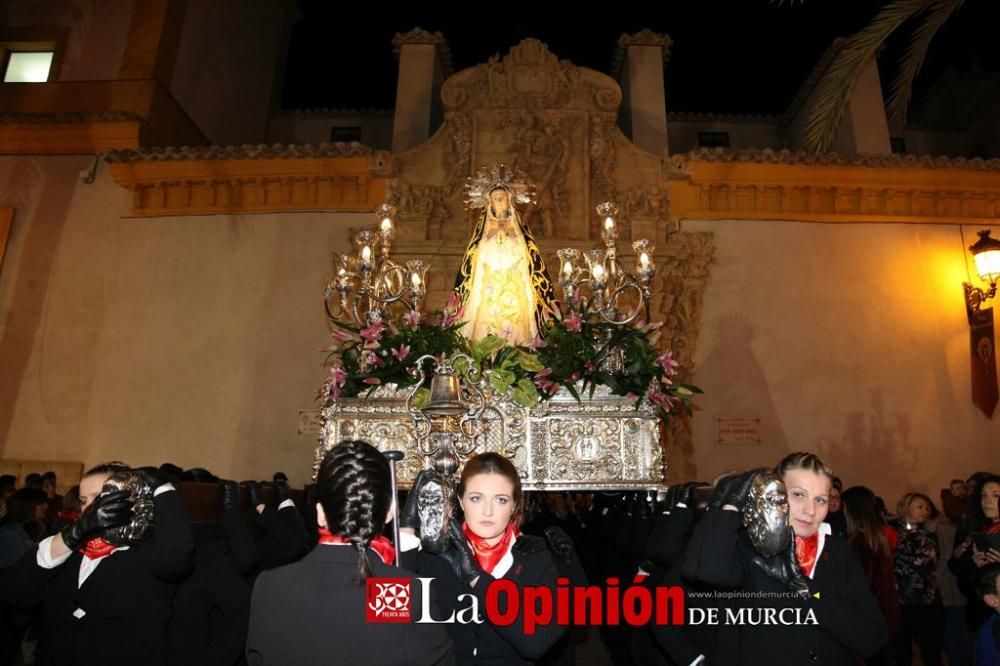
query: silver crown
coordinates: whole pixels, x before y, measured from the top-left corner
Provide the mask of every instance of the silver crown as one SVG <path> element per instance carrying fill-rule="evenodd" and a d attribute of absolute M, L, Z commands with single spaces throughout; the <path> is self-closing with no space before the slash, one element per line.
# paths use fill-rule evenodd
<path fill-rule="evenodd" d="M 485 208 L 488 204 L 490 192 L 497 189 L 504 189 L 510 194 L 514 203 L 528 204 L 534 202 L 534 187 L 524 172 L 501 163 L 484 167 L 467 180 L 467 190 L 466 207 L 474 209 Z"/>

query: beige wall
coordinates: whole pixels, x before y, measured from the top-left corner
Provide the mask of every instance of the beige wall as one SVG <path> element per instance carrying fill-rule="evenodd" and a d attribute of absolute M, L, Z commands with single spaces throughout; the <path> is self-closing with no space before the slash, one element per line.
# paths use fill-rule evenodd
<path fill-rule="evenodd" d="M 958 226 L 817 224 L 738 221 L 683 222 L 684 230 L 714 231 L 716 250 L 698 343 L 694 381 L 706 391 L 694 420 L 694 443 L 698 477 L 710 479 L 723 470 L 773 464 L 788 451 L 815 450 L 823 455 L 847 485 L 867 484 L 893 505 L 903 491 L 922 490 L 935 497 L 951 477 L 964 477 L 981 468 L 997 470 L 1000 412 L 990 422 L 970 403 L 968 332 L 961 286 L 966 277 L 964 247 L 975 238 L 975 228 L 966 228 L 964 242 Z M 764 434 L 762 446 L 717 445 L 717 417 L 760 417 Z"/>
<path fill-rule="evenodd" d="M 0 282 L 5 325 L 0 340 L 0 365 L 4 370 L 0 393 L 0 457 L 83 460 L 88 465 L 114 458 L 138 465 L 171 461 L 185 467 L 204 466 L 219 474 L 239 478 L 267 476 L 283 468 L 295 483 L 304 483 L 310 473 L 314 437 L 296 434 L 298 410 L 316 407 L 313 398 L 324 377 L 320 347 L 328 343 L 321 294 L 328 276 L 330 253 L 347 242 L 347 227 L 369 222 L 367 215 L 301 214 L 126 219 L 129 195 L 102 172 L 89 187 L 75 179 L 81 165 L 62 158 L 17 161 L 0 157 L 0 181 L 31 166 L 42 181 L 29 201 L 21 201 Z M 64 197 L 69 207 L 46 207 L 44 201 Z"/>

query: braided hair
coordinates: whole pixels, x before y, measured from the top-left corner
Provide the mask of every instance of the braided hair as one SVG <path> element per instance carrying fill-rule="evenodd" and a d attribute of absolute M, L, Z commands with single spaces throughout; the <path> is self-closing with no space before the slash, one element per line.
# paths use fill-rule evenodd
<path fill-rule="evenodd" d="M 380 535 L 386 516 L 391 505 L 391 496 L 389 463 L 378 450 L 366 442 L 357 440 L 346 440 L 339 443 L 326 453 L 319 467 L 316 489 L 317 499 L 325 514 L 329 531 L 348 540 L 358 551 L 358 581 L 364 581 L 371 572 L 366 552 L 371 541 Z"/>

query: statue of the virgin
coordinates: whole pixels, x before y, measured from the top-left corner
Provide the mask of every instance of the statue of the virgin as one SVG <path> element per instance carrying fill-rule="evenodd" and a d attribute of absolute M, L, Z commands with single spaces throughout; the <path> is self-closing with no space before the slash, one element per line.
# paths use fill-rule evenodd
<path fill-rule="evenodd" d="M 556 307 L 553 288 L 540 253 L 529 230 L 516 209 L 516 203 L 526 204 L 532 201 L 532 185 L 522 173 L 501 164 L 483 168 L 469 182 L 466 206 L 483 211 L 474 229 L 455 284 L 465 308 L 466 323 L 463 333 L 467 338 L 478 339 L 494 333 L 512 344 L 526 345 L 534 339 Z"/>

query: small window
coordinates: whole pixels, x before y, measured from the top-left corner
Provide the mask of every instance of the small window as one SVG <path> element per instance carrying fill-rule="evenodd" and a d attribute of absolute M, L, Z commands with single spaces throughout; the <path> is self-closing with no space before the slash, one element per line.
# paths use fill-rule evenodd
<path fill-rule="evenodd" d="M 699 147 L 708 148 L 712 148 L 719 147 L 726 148 L 730 147 L 730 138 L 728 132 L 708 131 L 698 132 L 698 139 Z"/>
<path fill-rule="evenodd" d="M 21 51 L 11 51 L 8 56 L 3 78 L 3 83 L 43 83 L 48 81 L 54 56 L 54 51 L 41 51 L 37 52 Z"/>
<path fill-rule="evenodd" d="M 360 142 L 361 138 L 361 127 L 357 126 L 335 126 L 331 128 L 331 142 Z"/>
<path fill-rule="evenodd" d="M 891 137 L 890 140 L 891 149 L 892 153 L 899 154 L 906 154 L 906 143 L 904 137 Z"/>

